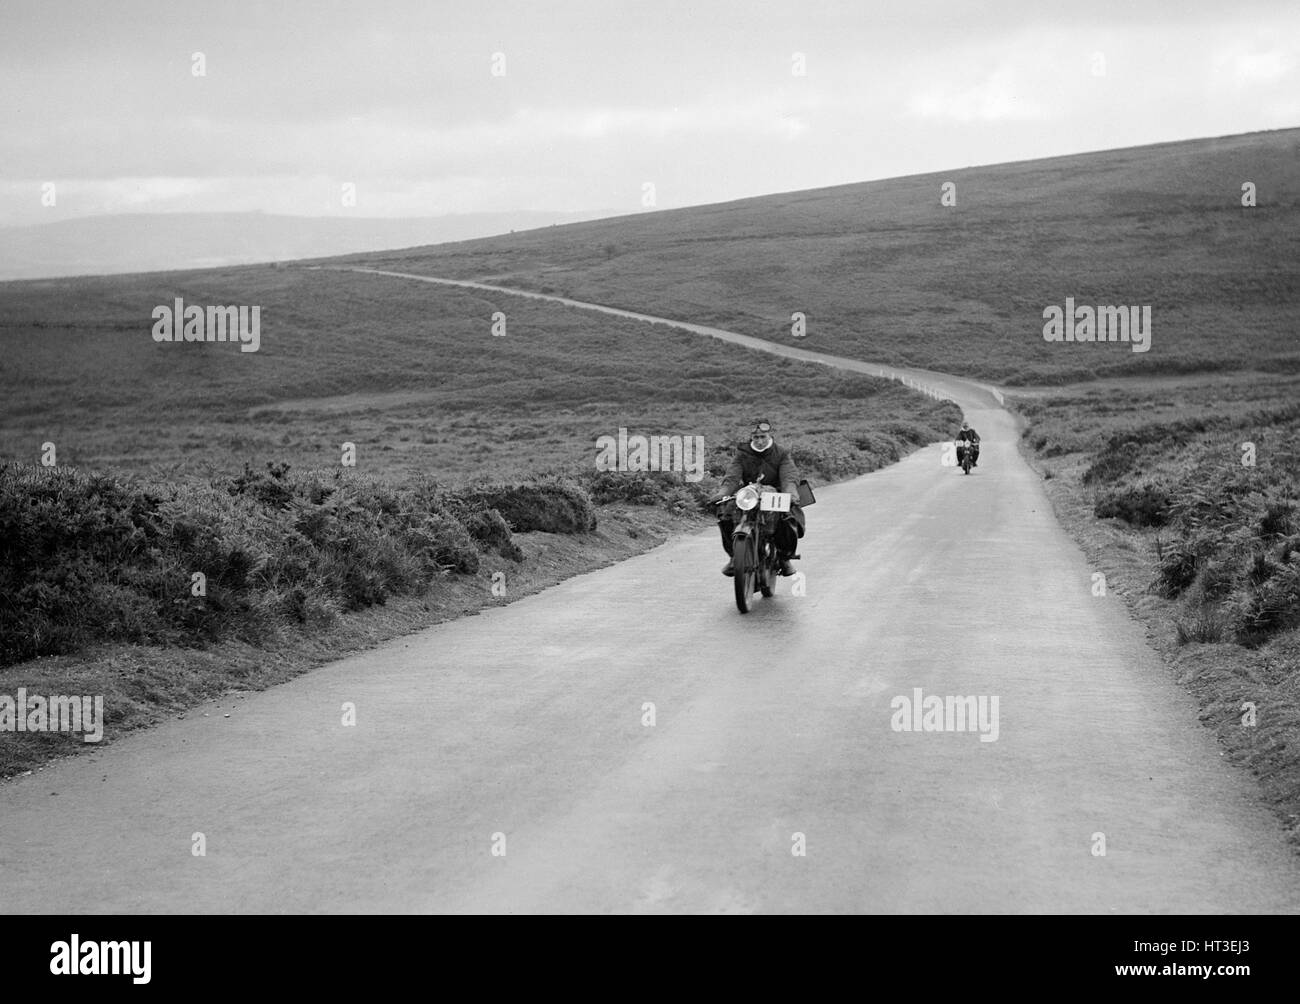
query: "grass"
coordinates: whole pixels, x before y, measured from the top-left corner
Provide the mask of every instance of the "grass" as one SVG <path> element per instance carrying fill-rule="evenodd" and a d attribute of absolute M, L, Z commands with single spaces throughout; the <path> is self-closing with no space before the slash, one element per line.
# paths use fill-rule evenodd
<path fill-rule="evenodd" d="M 245 268 L 197 273 L 0 284 L 0 456 L 36 463 L 46 442 L 55 443 L 58 464 L 123 471 L 166 480 L 236 475 L 246 463 L 287 462 L 300 469 L 339 466 L 344 442 L 356 444 L 356 471 L 397 483 L 424 476 L 449 485 L 482 478 L 517 481 L 551 473 L 593 469 L 597 439 L 626 427 L 631 434 L 704 435 L 714 466 L 759 412 L 770 418 L 815 479 L 861 473 L 943 433 L 957 413 L 894 384 L 729 347 L 683 333 L 565 308 L 373 276 L 286 269 Z M 251 354 L 226 344 L 155 344 L 148 334 L 152 307 L 180 296 L 188 303 L 247 303 L 263 305 L 261 349 Z M 886 427 L 882 454 L 855 445 L 862 435 Z M 501 309 L 508 315 L 507 336 L 491 336 L 491 315 Z"/>
<path fill-rule="evenodd" d="M 967 372 L 1009 385 L 1060 384 L 1116 375 L 1149 376 L 1213 370 L 1300 371 L 1294 320 L 1300 283 L 1300 132 L 1293 129 L 954 171 L 772 196 L 396 252 L 359 254 L 339 259 L 374 267 L 517 286 L 722 327 L 777 341 L 789 341 L 792 311 L 807 313 L 809 348 L 872 361 Z M 1044 308 L 1071 298 L 1089 305 L 1152 305 L 1151 351 L 1136 354 L 1123 344 L 1048 343 L 1042 338 Z M 1262 195 L 1253 209 L 1240 204 L 1242 182 L 1253 181 Z M 949 180 L 957 185 L 957 207 L 940 206 L 940 185 Z"/>

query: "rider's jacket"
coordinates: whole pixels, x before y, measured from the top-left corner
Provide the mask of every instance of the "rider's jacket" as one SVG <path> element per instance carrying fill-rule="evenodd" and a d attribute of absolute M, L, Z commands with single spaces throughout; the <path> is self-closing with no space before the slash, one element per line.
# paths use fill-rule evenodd
<path fill-rule="evenodd" d="M 741 486 L 755 481 L 760 473 L 764 476 L 762 483 L 782 491 L 797 495 L 799 476 L 788 449 L 774 441 L 765 451 L 757 452 L 747 441 L 739 446 L 721 484 L 720 495 L 731 495 Z"/>
<path fill-rule="evenodd" d="M 956 438 L 958 440 L 978 443 L 979 439 L 978 435 L 973 428 L 958 431 Z"/>

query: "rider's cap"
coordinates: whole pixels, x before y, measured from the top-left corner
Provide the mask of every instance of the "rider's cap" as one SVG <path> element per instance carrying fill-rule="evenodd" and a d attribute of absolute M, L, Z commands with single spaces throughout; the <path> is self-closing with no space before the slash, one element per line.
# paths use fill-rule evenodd
<path fill-rule="evenodd" d="M 771 423 L 766 420 L 760 419 L 755 422 L 752 432 L 757 433 L 770 434 L 772 429 Z"/>

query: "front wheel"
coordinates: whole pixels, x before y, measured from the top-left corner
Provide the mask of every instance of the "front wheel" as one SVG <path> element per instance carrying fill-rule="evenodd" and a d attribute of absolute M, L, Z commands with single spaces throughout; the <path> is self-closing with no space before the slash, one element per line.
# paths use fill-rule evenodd
<path fill-rule="evenodd" d="M 755 579 L 760 572 L 752 538 L 746 538 L 737 542 L 739 546 L 735 547 L 734 560 L 735 574 L 733 580 L 736 604 L 740 614 L 748 613 L 751 608 L 751 600 L 755 587 Z"/>
<path fill-rule="evenodd" d="M 777 575 L 777 567 L 774 547 L 769 541 L 764 548 L 765 553 L 759 567 L 758 580 L 758 588 L 763 598 L 770 598 L 774 593 L 774 586 Z"/>

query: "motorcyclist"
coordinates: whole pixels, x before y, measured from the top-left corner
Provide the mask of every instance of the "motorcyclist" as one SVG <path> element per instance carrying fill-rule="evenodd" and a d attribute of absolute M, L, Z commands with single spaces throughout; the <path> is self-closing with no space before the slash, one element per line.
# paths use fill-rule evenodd
<path fill-rule="evenodd" d="M 762 475 L 762 484 L 793 495 L 790 512 L 783 514 L 777 526 L 775 540 L 782 576 L 794 575 L 791 560 L 798 547 L 798 539 L 804 537 L 805 517 L 797 500 L 799 476 L 788 448 L 778 445 L 774 440 L 771 423 L 766 420 L 757 420 L 754 425 L 748 442 L 739 445 L 720 486 L 718 499 L 734 494 L 741 486 L 754 482 Z M 731 559 L 722 570 L 724 575 L 734 575 L 734 564 L 732 534 L 735 527 L 733 502 L 721 507 L 719 523 L 723 546 Z"/>
<path fill-rule="evenodd" d="M 967 421 L 963 420 L 961 424 L 961 428 L 955 439 L 959 444 L 966 443 L 971 451 L 972 467 L 977 465 L 980 450 L 979 446 L 980 440 L 975 430 L 969 426 Z"/>

